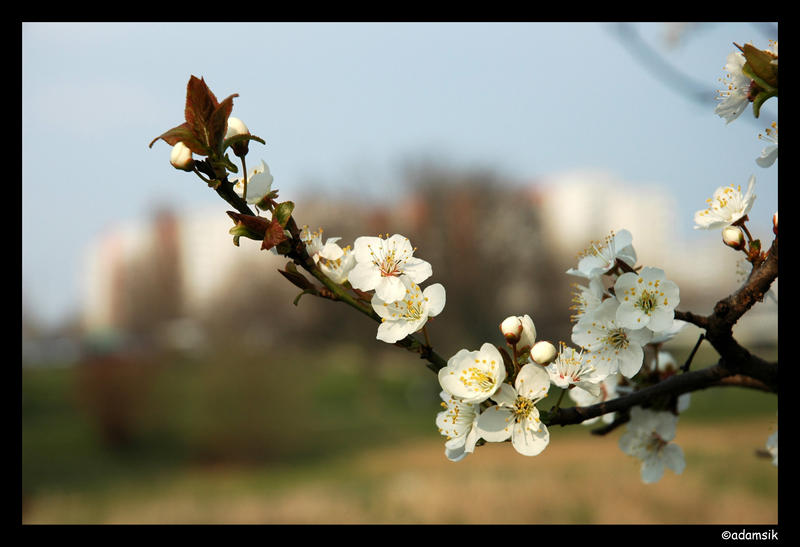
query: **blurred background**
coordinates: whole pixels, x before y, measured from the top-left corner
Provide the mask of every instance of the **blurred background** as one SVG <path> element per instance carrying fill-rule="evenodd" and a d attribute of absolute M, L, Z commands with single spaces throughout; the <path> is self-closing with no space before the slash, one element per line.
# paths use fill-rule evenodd
<path fill-rule="evenodd" d="M 497 326 L 507 315 L 531 314 L 541 339 L 569 341 L 573 277 L 564 274 L 590 242 L 624 228 L 631 231 L 640 264 L 662 268 L 681 288 L 681 309 L 706 314 L 742 282 L 745 263 L 711 231 L 693 231 L 693 216 L 720 185 L 745 185 L 754 174 L 758 196 L 750 216 L 750 232 L 769 246 L 772 214 L 778 209 L 777 164 L 765 170 L 754 162 L 766 144 L 757 137 L 778 117 L 777 100 L 767 101 L 757 121 L 748 110 L 729 126 L 713 112 L 726 58 L 738 42 L 765 48 L 777 35 L 777 23 L 434 23 L 370 24 L 22 23 L 22 523 L 174 522 L 266 522 L 777 523 L 777 469 L 757 454 L 777 425 L 777 397 L 735 387 L 695 393 L 675 438 L 686 454 L 687 470 L 651 486 L 640 483 L 639 464 L 616 448 L 620 430 L 599 438 L 580 426 L 554 430 L 547 451 L 535 459 L 520 457 L 508 446 L 486 446 L 459 464 L 448 462 L 433 420 L 439 408 L 439 382 L 416 356 L 375 340 L 376 324 L 343 306 L 307 296 L 291 304 L 299 291 L 276 272 L 287 262 L 246 239 L 233 246 L 226 204 L 198 178 L 169 166 L 169 145 L 151 139 L 182 121 L 187 80 L 201 75 L 219 99 L 238 92 L 233 111 L 267 145 L 251 144 L 247 165 L 268 162 L 281 198 L 294 200 L 296 220 L 350 245 L 360 235 L 400 233 L 409 237 L 447 291 L 447 306 L 429 328 L 434 347 L 445 357 L 488 341 L 502 343 Z M 735 325 L 735 337 L 763 358 L 777 359 L 777 289 Z M 666 348 L 682 363 L 701 332 L 689 326 Z M 716 354 L 704 344 L 694 361 L 697 368 L 716 362 Z"/>

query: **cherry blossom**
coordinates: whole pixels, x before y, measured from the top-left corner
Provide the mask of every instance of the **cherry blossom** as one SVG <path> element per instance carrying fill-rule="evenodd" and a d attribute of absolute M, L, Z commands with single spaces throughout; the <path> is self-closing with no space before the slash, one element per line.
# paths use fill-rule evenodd
<path fill-rule="evenodd" d="M 430 317 L 436 316 L 443 310 L 445 303 L 445 288 L 438 283 L 429 286 L 423 290 L 406 276 L 399 279 L 405 288 L 405 297 L 392 302 L 384 302 L 377 294 L 372 297 L 371 304 L 373 309 L 381 318 L 381 323 L 378 328 L 377 339 L 390 343 L 394 343 L 417 331 L 421 330 Z"/>
<path fill-rule="evenodd" d="M 356 263 L 349 276 L 349 282 L 354 288 L 364 291 L 374 290 L 383 302 L 392 302 L 403 298 L 406 288 L 400 278 L 405 276 L 418 285 L 432 275 L 432 268 L 429 263 L 413 256 L 414 250 L 406 236 L 396 234 L 386 238 L 363 236 L 356 239 L 354 243 L 354 252 Z"/>
<path fill-rule="evenodd" d="M 512 445 L 518 453 L 528 456 L 539 455 L 549 445 L 549 430 L 540 420 L 536 403 L 547 396 L 550 384 L 549 377 L 544 368 L 537 364 L 530 363 L 523 366 L 517 376 L 513 387 L 505 382 L 491 397 L 497 404 L 485 410 L 478 419 L 478 434 L 489 442 L 501 442 L 511 438 Z"/>
<path fill-rule="evenodd" d="M 506 377 L 506 372 L 502 357 L 498 349 L 490 343 L 484 343 L 478 351 L 471 351 L 462 349 L 449 359 L 446 366 L 438 371 L 438 378 L 441 386 L 445 391 L 467 403 L 479 403 L 484 401 L 494 394 L 500 387 Z"/>
<path fill-rule="evenodd" d="M 443 402 L 441 404 L 444 410 L 437 413 L 436 424 L 439 432 L 447 438 L 445 445 L 445 456 L 452 461 L 459 461 L 474 451 L 476 444 L 480 437 L 477 428 L 477 421 L 480 415 L 480 404 L 465 403 L 445 391 L 441 391 L 440 396 Z"/>
<path fill-rule="evenodd" d="M 665 466 L 678 474 L 682 473 L 685 467 L 685 462 L 682 449 L 676 444 L 671 442 L 675 436 L 677 416 L 668 411 L 656 411 L 636 406 L 630 409 L 630 420 L 627 425 L 627 431 L 620 437 L 619 446 L 623 452 L 642 460 L 641 476 L 644 483 L 653 483 L 658 481 L 662 478 Z"/>
<path fill-rule="evenodd" d="M 730 186 L 717 188 L 711 199 L 707 200 L 709 206 L 706 210 L 697 211 L 694 216 L 695 225 L 693 229 L 714 229 L 723 228 L 732 224 L 746 216 L 752 207 L 756 197 L 754 193 L 755 177 L 751 176 L 749 180 L 746 192 L 742 194 L 741 187 Z"/>
<path fill-rule="evenodd" d="M 632 245 L 632 234 L 627 230 L 623 229 L 617 233 L 613 232 L 602 241 L 598 242 L 592 242 L 590 246 L 582 252 L 577 267 L 567 270 L 567 274 L 590 279 L 601 276 L 615 267 L 617 260 L 621 260 L 632 268 L 636 261 L 636 253 Z"/>

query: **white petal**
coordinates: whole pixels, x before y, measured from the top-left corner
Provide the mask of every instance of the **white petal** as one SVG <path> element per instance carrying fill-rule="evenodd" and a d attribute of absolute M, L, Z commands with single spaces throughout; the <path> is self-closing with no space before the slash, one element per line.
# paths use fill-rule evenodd
<path fill-rule="evenodd" d="M 513 414 L 510 408 L 497 406 L 493 406 L 483 412 L 479 418 L 477 424 L 479 435 L 486 440 L 490 442 L 503 442 L 511 436 L 511 425 L 513 422 Z"/>
<path fill-rule="evenodd" d="M 508 383 L 502 383 L 500 386 L 490 398 L 500 405 L 512 407 L 516 401 L 517 393 L 515 389 Z"/>
<path fill-rule="evenodd" d="M 344 253 L 343 249 L 335 242 L 342 238 L 336 237 L 334 238 L 329 238 L 322 249 L 319 253 L 320 256 L 326 259 L 331 260 L 336 260 L 342 257 Z"/>
<path fill-rule="evenodd" d="M 642 347 L 637 345 L 631 345 L 625 350 L 621 351 L 618 357 L 618 367 L 621 374 L 627 378 L 631 378 L 639 372 L 642 366 L 644 355 Z"/>
<path fill-rule="evenodd" d="M 686 463 L 683 452 L 680 446 L 673 443 L 671 443 L 661 449 L 661 454 L 664 465 L 669 468 L 677 474 L 680 474 L 685 468 Z"/>
<path fill-rule="evenodd" d="M 361 262 L 357 262 L 348 275 L 349 282 L 353 288 L 364 291 L 373 290 L 377 286 L 381 279 L 380 271 L 370 263 Z"/>
<path fill-rule="evenodd" d="M 538 431 L 534 430 L 531 424 L 527 423 L 532 420 L 526 419 L 514 424 L 512 432 L 512 444 L 519 454 L 530 456 L 535 456 L 539 454 L 546 448 L 549 443 L 549 432 L 547 428 L 544 424 L 539 424 Z"/>
<path fill-rule="evenodd" d="M 406 261 L 402 268 L 402 272 L 406 275 L 413 281 L 418 284 L 422 283 L 432 275 L 432 268 L 431 264 L 421 259 L 412 257 Z"/>
<path fill-rule="evenodd" d="M 616 315 L 616 324 L 621 327 L 632 329 L 639 329 L 647 326 L 649 322 L 649 317 L 640 310 L 636 308 L 631 304 L 622 303 L 617 310 Z"/>
<path fill-rule="evenodd" d="M 643 482 L 649 484 L 657 482 L 662 478 L 664 471 L 664 464 L 660 459 L 651 457 L 644 460 L 641 467 L 641 476 Z"/>
<path fill-rule="evenodd" d="M 445 288 L 439 282 L 428 287 L 423 291 L 423 295 L 427 302 L 427 314 L 431 317 L 437 316 L 444 309 L 446 298 Z"/>
<path fill-rule="evenodd" d="M 456 448 L 445 448 L 445 454 L 448 460 L 455 462 L 461 461 L 465 457 L 467 453 L 463 445 Z"/>
<path fill-rule="evenodd" d="M 353 252 L 357 262 L 360 263 L 364 263 L 372 265 L 373 258 L 371 253 L 371 249 L 379 249 L 383 244 L 383 240 L 377 237 L 367 236 L 360 236 L 354 241 L 353 248 Z"/>
<path fill-rule="evenodd" d="M 532 400 L 538 400 L 548 393 L 550 382 L 550 376 L 546 369 L 537 363 L 528 363 L 521 368 L 515 381 L 515 385 L 517 393 Z"/>
<path fill-rule="evenodd" d="M 391 276 L 389 277 L 381 277 L 375 287 L 375 294 L 385 302 L 394 302 L 403 299 L 406 293 L 406 288 L 402 281 L 397 277 Z"/>
<path fill-rule="evenodd" d="M 657 332 L 665 330 L 671 326 L 674 319 L 674 309 L 667 309 L 659 307 L 652 311 L 647 327 L 649 329 L 655 332 Z"/>
<path fill-rule="evenodd" d="M 400 320 L 398 321 L 384 321 L 379 325 L 376 338 L 379 340 L 389 343 L 394 343 L 404 338 L 413 332 L 413 331 L 408 322 Z"/>

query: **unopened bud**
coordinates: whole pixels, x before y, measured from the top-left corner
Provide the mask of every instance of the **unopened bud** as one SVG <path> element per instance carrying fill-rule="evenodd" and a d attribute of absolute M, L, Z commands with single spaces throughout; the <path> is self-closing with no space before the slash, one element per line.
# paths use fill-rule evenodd
<path fill-rule="evenodd" d="M 234 117 L 229 117 L 227 123 L 227 128 L 225 138 L 228 138 L 239 135 L 250 135 L 250 131 L 243 121 Z M 248 140 L 243 140 L 232 145 L 233 150 L 236 155 L 240 157 L 246 155 L 248 151 Z"/>
<path fill-rule="evenodd" d="M 773 232 L 777 237 L 778 233 L 778 212 L 776 211 L 773 216 Z"/>
<path fill-rule="evenodd" d="M 742 250 L 745 246 L 745 238 L 741 229 L 737 226 L 728 226 L 722 230 L 722 238 L 724 243 L 728 246 L 736 250 Z"/>
<path fill-rule="evenodd" d="M 194 168 L 194 162 L 191 150 L 182 142 L 178 142 L 173 147 L 170 156 L 170 162 L 175 168 L 187 171 L 192 171 Z"/>
<path fill-rule="evenodd" d="M 530 352 L 531 359 L 536 363 L 544 366 L 552 362 L 557 356 L 557 351 L 555 347 L 552 343 L 545 341 L 540 341 L 534 345 Z"/>
<path fill-rule="evenodd" d="M 508 316 L 500 325 L 500 330 L 506 340 L 509 344 L 516 344 L 519 342 L 523 329 L 522 323 L 519 317 L 513 316 Z"/>

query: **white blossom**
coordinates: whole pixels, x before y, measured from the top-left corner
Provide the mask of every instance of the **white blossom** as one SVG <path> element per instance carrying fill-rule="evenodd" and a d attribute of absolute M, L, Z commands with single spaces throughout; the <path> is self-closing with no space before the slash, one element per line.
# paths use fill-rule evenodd
<path fill-rule="evenodd" d="M 620 325 L 617 321 L 617 312 L 620 305 L 618 299 L 611 298 L 606 300 L 591 313 L 586 315 L 574 325 L 572 332 L 572 342 L 586 349 L 594 356 L 594 365 L 610 374 L 620 373 L 627 378 L 631 378 L 638 373 L 642 366 L 644 357 L 643 347 L 652 340 L 653 332 L 646 328 L 639 328 L 633 329 Z"/>
<path fill-rule="evenodd" d="M 778 127 L 776 122 L 772 122 L 771 127 L 765 130 L 765 134 L 759 134 L 758 138 L 771 142 L 772 144 L 766 146 L 762 151 L 760 156 L 756 160 L 758 165 L 764 168 L 770 167 L 776 160 L 778 156 Z"/>
<path fill-rule="evenodd" d="M 595 367 L 594 362 L 594 355 L 582 350 L 566 346 L 562 341 L 558 355 L 551 363 L 544 367 L 552 383 L 563 389 L 580 388 L 594 395 L 598 394 L 600 390 L 599 384 L 609 375 L 609 369 L 602 367 Z"/>
<path fill-rule="evenodd" d="M 598 307 L 603 300 L 605 294 L 605 290 L 602 281 L 600 277 L 590 278 L 588 287 L 576 284 L 573 284 L 573 291 L 572 304 L 569 309 L 573 312 L 570 318 L 571 321 L 576 322 L 586 314 Z"/>
<path fill-rule="evenodd" d="M 445 303 L 445 288 L 438 283 L 429 286 L 423 290 L 406 276 L 399 279 L 405 288 L 405 294 L 403 298 L 392 302 L 384 302 L 377 294 L 372 297 L 371 304 L 373 309 L 381 318 L 381 324 L 379 325 L 376 338 L 387 343 L 394 343 L 423 328 L 429 318 L 438 315 L 443 310 Z"/>
<path fill-rule="evenodd" d="M 685 462 L 682 449 L 676 444 L 671 442 L 675 436 L 677 416 L 668 411 L 656 411 L 636 406 L 630 409 L 630 420 L 627 425 L 627 431 L 620 437 L 619 446 L 623 452 L 642 460 L 641 476 L 644 483 L 653 483 L 658 481 L 662 478 L 665 466 L 678 474 L 682 473 L 685 467 Z"/>
<path fill-rule="evenodd" d="M 733 51 L 728 56 L 724 68 L 727 73 L 723 81 L 724 89 L 720 90 L 718 97 L 721 101 L 715 108 L 715 113 L 725 119 L 729 123 L 738 118 L 747 107 L 750 102 L 749 97 L 749 90 L 752 80 L 742 72 L 746 61 L 744 55 L 738 51 Z"/>
<path fill-rule="evenodd" d="M 473 351 L 462 349 L 449 359 L 446 366 L 438 371 L 438 379 L 443 390 L 467 403 L 479 403 L 484 401 L 494 394 L 500 387 L 506 377 L 506 372 L 502 356 L 497 348 L 489 343 L 484 343 L 479 350 Z"/>
<path fill-rule="evenodd" d="M 304 225 L 301 232 L 300 236 L 305 244 L 308 255 L 313 259 L 316 264 L 323 260 L 334 261 L 342 258 L 344 254 L 343 249 L 336 243 L 342 238 L 338 237 L 332 237 L 323 242 L 323 229 L 312 232 L 307 225 Z"/>
<path fill-rule="evenodd" d="M 751 175 L 746 192 L 742 194 L 740 186 L 719 187 L 714 193 L 712 198 L 706 201 L 710 206 L 704 210 L 697 211 L 694 216 L 695 225 L 693 229 L 716 229 L 731 225 L 748 214 L 753 205 L 756 196 L 754 192 L 755 177 Z"/>
<path fill-rule="evenodd" d="M 536 403 L 547 396 L 550 384 L 549 376 L 542 366 L 531 362 L 521 368 L 516 378 L 514 387 L 504 382 L 491 397 L 497 404 L 485 410 L 478 419 L 478 432 L 481 437 L 490 442 L 501 442 L 511 438 L 512 445 L 518 453 L 529 456 L 539 455 L 549 445 L 549 430 L 540 420 Z"/>
<path fill-rule="evenodd" d="M 355 258 L 350 246 L 342 247 L 342 257 L 335 259 L 320 258 L 318 262 L 318 266 L 323 273 L 333 281 L 338 284 L 342 284 L 346 282 L 350 271 L 355 265 Z"/>
<path fill-rule="evenodd" d="M 443 390 L 440 394 L 443 410 L 437 414 L 436 423 L 439 432 L 447 438 L 445 445 L 445 456 L 452 461 L 459 461 L 474 451 L 476 444 L 480 437 L 477 428 L 477 421 L 480 415 L 480 404 L 465 403 Z"/>
<path fill-rule="evenodd" d="M 678 285 L 666 278 L 663 270 L 657 268 L 645 267 L 639 273 L 631 272 L 623 274 L 617 279 L 614 289 L 616 297 L 620 304 L 616 312 L 616 325 L 634 330 L 646 327 L 655 332 L 662 331 L 669 328 L 673 325 L 675 308 L 680 302 Z"/>
<path fill-rule="evenodd" d="M 768 453 L 772 456 L 772 464 L 777 467 L 778 465 L 778 432 L 777 429 L 774 433 L 769 436 L 766 442 L 766 449 Z"/>
<path fill-rule="evenodd" d="M 353 288 L 364 291 L 375 290 L 375 294 L 385 302 L 392 302 L 403 298 L 406 289 L 400 278 L 405 276 L 418 285 L 432 275 L 432 268 L 429 263 L 413 256 L 414 251 L 407 237 L 397 234 L 386 238 L 362 236 L 354 241 L 354 252 L 356 263 L 349 276 L 349 281 Z"/>
<path fill-rule="evenodd" d="M 249 170 L 247 178 L 247 194 L 246 201 L 250 204 L 257 204 L 269 193 L 274 179 L 267 164 L 262 159 L 259 165 Z M 244 199 L 244 177 L 233 179 L 234 183 L 234 190 L 238 195 Z"/>
<path fill-rule="evenodd" d="M 636 253 L 632 245 L 632 234 L 624 229 L 617 233 L 613 232 L 602 241 L 592 242 L 589 247 L 581 253 L 577 267 L 567 270 L 567 274 L 590 279 L 601 276 L 610 270 L 615 266 L 618 259 L 633 267 L 636 261 Z"/>

